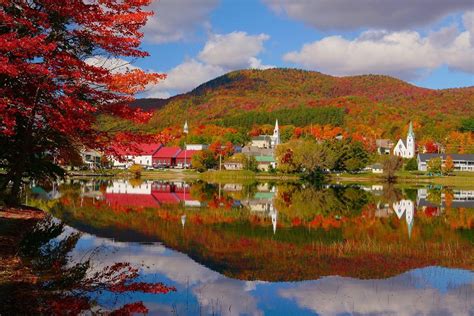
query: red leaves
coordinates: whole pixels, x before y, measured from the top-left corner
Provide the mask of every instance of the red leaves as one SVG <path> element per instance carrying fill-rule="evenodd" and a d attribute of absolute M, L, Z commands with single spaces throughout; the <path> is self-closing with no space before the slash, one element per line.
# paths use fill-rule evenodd
<path fill-rule="evenodd" d="M 176 291 L 176 288 L 167 286 L 162 283 L 152 283 L 138 282 L 127 284 L 123 282 L 110 287 L 109 290 L 116 293 L 133 292 L 139 292 L 155 294 L 164 294 L 168 293 L 172 291 Z"/>
<path fill-rule="evenodd" d="M 30 135 L 17 138 L 34 137 L 43 138 L 42 133 L 59 134 L 73 143 L 82 143 L 93 149 L 99 144 L 94 126 L 96 115 L 106 113 L 133 120 L 138 123 L 146 123 L 152 114 L 129 108 L 125 105 L 133 100 L 132 96 L 143 89 L 149 84 L 153 84 L 164 78 L 163 74 L 147 73 L 138 69 L 130 70 L 124 73 L 118 73 L 106 68 L 94 66 L 84 62 L 99 52 L 103 55 L 105 60 L 111 56 L 116 59 L 120 56 L 141 57 L 148 55 L 138 49 L 142 35 L 140 29 L 152 13 L 142 10 L 151 1 L 137 0 L 111 1 L 100 0 L 86 1 L 65 0 L 61 1 L 39 0 L 34 2 L 22 1 L 1 3 L 4 9 L 0 13 L 0 22 L 4 27 L 0 36 L 0 74 L 4 78 L 0 93 L 2 97 L 0 104 L 0 133 L 14 139 L 20 128 L 19 123 L 29 124 Z M 35 148 L 35 152 L 56 152 L 61 145 L 52 143 L 49 147 Z M 102 134 L 102 140 L 107 140 L 107 135 Z"/>
<path fill-rule="evenodd" d="M 149 310 L 148 309 L 141 301 L 140 302 L 130 303 L 131 304 L 126 304 L 119 309 L 114 311 L 109 315 L 113 316 L 125 316 L 135 314 L 147 314 Z"/>

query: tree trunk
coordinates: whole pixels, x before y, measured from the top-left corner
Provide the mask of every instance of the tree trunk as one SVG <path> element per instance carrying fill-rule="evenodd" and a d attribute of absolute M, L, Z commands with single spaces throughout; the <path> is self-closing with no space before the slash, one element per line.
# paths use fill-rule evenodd
<path fill-rule="evenodd" d="M 20 197 L 22 182 L 22 178 L 24 171 L 24 167 L 25 167 L 23 162 L 19 162 L 12 171 L 10 177 L 7 178 L 7 182 L 11 180 L 12 184 L 10 190 L 7 194 L 5 201 L 7 205 L 12 206 L 17 206 L 20 204 L 21 200 L 21 195 Z"/>

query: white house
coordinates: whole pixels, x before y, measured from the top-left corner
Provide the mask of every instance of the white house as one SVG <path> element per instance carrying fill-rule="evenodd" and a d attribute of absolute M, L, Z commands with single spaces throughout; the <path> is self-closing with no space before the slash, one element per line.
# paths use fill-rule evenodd
<path fill-rule="evenodd" d="M 116 157 L 112 157 L 112 166 L 116 168 L 128 168 L 134 164 L 140 165 L 144 167 L 153 167 L 153 156 L 162 146 L 163 144 L 153 143 L 151 144 L 132 144 L 129 148 L 125 148 L 121 147 L 116 149 L 117 154 L 120 155 L 120 159 Z"/>
<path fill-rule="evenodd" d="M 393 154 L 400 157 L 409 159 L 415 157 L 415 135 L 414 135 L 412 122 L 410 122 L 408 134 L 406 140 L 399 139 L 393 150 Z"/>
<path fill-rule="evenodd" d="M 463 171 L 474 172 L 474 154 L 442 154 L 428 153 L 426 154 L 418 154 L 417 158 L 418 168 L 419 171 L 427 171 L 427 165 L 430 160 L 434 158 L 441 158 L 443 166 L 448 156 L 452 158 L 455 171 Z"/>
<path fill-rule="evenodd" d="M 106 193 L 115 194 L 141 194 L 139 195 L 148 194 L 146 195 L 151 194 L 152 190 L 152 182 L 148 181 L 146 181 L 138 185 L 133 185 L 128 182 L 129 181 L 123 180 L 116 180 L 118 181 L 113 181 L 112 185 L 109 185 L 106 189 Z"/>
<path fill-rule="evenodd" d="M 369 165 L 367 168 L 367 170 L 371 171 L 372 173 L 379 174 L 383 174 L 384 170 L 383 169 L 383 165 L 379 163 L 374 163 L 376 164 Z"/>
<path fill-rule="evenodd" d="M 206 144 L 186 144 L 185 149 L 188 150 L 198 151 L 207 149 L 208 147 L 208 145 Z"/>
<path fill-rule="evenodd" d="M 95 150 L 83 148 L 84 149 L 80 150 L 80 155 L 84 164 L 88 166 L 91 170 L 92 169 L 99 167 L 101 163 L 101 159 L 102 155 L 101 153 Z"/>

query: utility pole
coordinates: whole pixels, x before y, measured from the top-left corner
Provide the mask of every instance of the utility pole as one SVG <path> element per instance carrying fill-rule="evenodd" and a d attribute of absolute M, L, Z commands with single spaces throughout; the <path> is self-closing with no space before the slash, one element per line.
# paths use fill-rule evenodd
<path fill-rule="evenodd" d="M 184 149 L 184 155 L 185 153 L 184 160 L 184 168 L 186 171 L 187 159 L 187 136 L 189 131 L 188 126 L 187 120 L 186 119 L 183 129 L 183 133 L 185 134 Z"/>

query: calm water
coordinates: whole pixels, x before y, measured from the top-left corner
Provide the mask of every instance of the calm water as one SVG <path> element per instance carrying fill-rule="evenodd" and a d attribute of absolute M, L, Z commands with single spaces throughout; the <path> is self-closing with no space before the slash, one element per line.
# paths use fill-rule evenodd
<path fill-rule="evenodd" d="M 146 282 L 160 282 L 176 287 L 177 291 L 161 295 L 139 293 L 119 295 L 106 292 L 91 294 L 101 307 L 109 309 L 131 302 L 143 301 L 151 314 L 190 315 L 208 314 L 227 315 L 313 315 L 379 314 L 402 315 L 474 315 L 474 190 L 458 190 L 433 187 L 401 188 L 378 185 L 368 186 L 330 186 L 316 187 L 294 183 L 274 184 L 270 183 L 224 184 L 124 180 L 75 182 L 47 188 L 35 187 L 30 190 L 29 203 L 44 208 L 67 225 L 66 234 L 78 231 L 81 236 L 71 254 L 72 261 L 79 261 L 90 255 L 93 270 L 98 271 L 117 262 L 128 262 L 140 268 L 140 277 Z"/>

